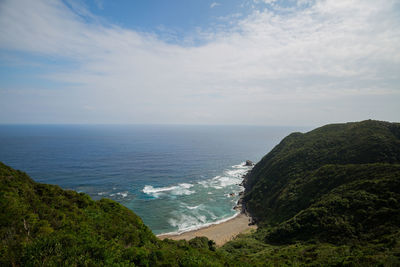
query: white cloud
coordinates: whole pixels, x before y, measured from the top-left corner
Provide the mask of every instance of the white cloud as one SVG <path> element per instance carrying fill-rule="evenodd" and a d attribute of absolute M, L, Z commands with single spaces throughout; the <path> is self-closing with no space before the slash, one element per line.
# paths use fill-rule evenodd
<path fill-rule="evenodd" d="M 213 2 L 212 4 L 211 2 L 210 8 L 213 8 L 220 5 L 221 4 L 217 2 Z"/>
<path fill-rule="evenodd" d="M 43 57 L 71 61 L 74 67 L 60 65 L 61 70 L 40 74 L 51 81 L 72 83 L 67 89 L 48 91 L 46 97 L 30 101 L 30 96 L 17 96 L 8 89 L 0 101 L 6 114 L 16 112 L 13 101 L 26 101 L 31 110 L 36 106 L 48 112 L 59 114 L 57 118 L 69 122 L 172 123 L 318 124 L 332 121 L 359 120 L 371 117 L 388 120 L 399 120 L 400 85 L 400 31 L 399 8 L 396 1 L 340 0 L 319 1 L 305 8 L 288 12 L 254 11 L 250 16 L 239 20 L 231 28 L 214 32 L 201 32 L 207 41 L 204 45 L 192 46 L 166 43 L 155 35 L 137 32 L 106 23 L 90 14 L 84 16 L 85 11 L 72 11 L 61 2 L 46 0 L 30 1 L 14 0 L 0 2 L 0 49 L 21 51 Z M 26 111 L 26 120 L 34 115 Z M 90 17 L 89 22 L 81 16 Z"/>
<path fill-rule="evenodd" d="M 275 2 L 277 2 L 277 0 L 254 0 L 254 3 L 260 3 L 271 4 Z"/>

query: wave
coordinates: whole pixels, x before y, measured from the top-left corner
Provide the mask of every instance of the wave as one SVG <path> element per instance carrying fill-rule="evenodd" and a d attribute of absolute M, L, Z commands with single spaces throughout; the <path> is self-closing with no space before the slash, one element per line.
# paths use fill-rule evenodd
<path fill-rule="evenodd" d="M 146 185 L 143 189 L 142 191 L 147 194 L 156 193 L 167 191 L 168 191 L 172 190 L 176 188 L 176 186 L 166 187 L 154 188 L 154 187 L 150 185 Z"/>
<path fill-rule="evenodd" d="M 125 192 L 120 192 L 116 193 L 117 195 L 123 197 L 121 198 L 126 198 L 128 196 L 128 192 L 127 191 Z"/>
<path fill-rule="evenodd" d="M 128 195 L 128 191 L 124 191 L 126 192 L 119 192 L 110 194 L 109 196 L 113 197 L 116 196 L 123 198 L 126 198 Z M 101 194 L 101 196 L 102 195 L 104 194 Z M 105 192 L 101 192 L 103 193 Z M 100 193 L 98 194 L 100 195 Z"/>
<path fill-rule="evenodd" d="M 245 166 L 245 162 L 241 162 L 243 163 L 237 165 L 233 165 L 232 168 L 224 171 L 223 175 L 216 176 L 210 179 L 202 181 L 197 182 L 205 188 L 207 188 L 211 187 L 215 189 L 220 189 L 224 188 L 228 186 L 237 185 L 241 183 L 243 179 L 243 175 L 245 175 L 250 169 L 251 171 L 252 166 Z"/>
<path fill-rule="evenodd" d="M 240 164 L 234 165 L 233 164 L 232 168 L 241 169 L 247 169 L 253 167 L 251 166 L 246 166 L 246 162 L 241 162 Z"/>
<path fill-rule="evenodd" d="M 219 175 L 191 183 L 184 183 L 162 187 L 155 187 L 151 185 L 146 185 L 142 190 L 142 192 L 155 198 L 164 197 L 168 197 L 172 198 L 174 202 L 178 200 L 177 205 L 180 206 L 172 209 L 169 217 L 167 220 L 171 230 L 177 230 L 165 234 L 179 234 L 190 231 L 199 229 L 207 226 L 224 222 L 237 216 L 240 212 L 233 209 L 236 204 L 239 197 L 239 193 L 245 189 L 239 185 L 243 182 L 243 177 L 253 166 L 245 166 L 245 161 L 240 164 L 231 166 L 230 168 L 226 169 Z M 176 199 L 176 196 L 193 194 L 197 193 L 189 198 L 184 198 Z"/>
<path fill-rule="evenodd" d="M 170 232 L 159 234 L 160 235 L 179 235 L 188 232 L 208 227 L 208 226 L 220 224 L 233 219 L 238 216 L 241 212 L 237 212 L 232 216 L 228 217 L 212 222 L 210 222 L 206 223 L 201 220 L 203 218 L 198 218 L 196 217 L 183 214 L 181 217 L 181 220 L 178 221 L 174 219 L 170 219 L 168 220 L 171 226 L 179 228 L 178 229 L 178 231 Z"/>
<path fill-rule="evenodd" d="M 200 181 L 197 181 L 196 185 L 202 185 L 203 188 L 209 188 L 213 189 L 218 190 L 235 185 L 239 185 L 242 181 L 244 173 L 245 175 L 253 166 L 245 166 L 245 161 L 240 164 L 231 166 L 231 169 L 224 170 L 223 174 L 213 177 L 213 178 Z M 189 190 L 195 185 L 188 183 L 181 183 L 177 185 L 168 186 L 164 187 L 155 187 L 151 185 L 145 185 L 142 192 L 155 198 L 166 195 L 175 196 L 190 195 L 196 192 L 195 190 Z M 244 190 L 240 186 L 240 191 Z M 212 192 L 208 192 L 207 194 L 212 194 Z"/>
<path fill-rule="evenodd" d="M 176 186 L 162 187 L 160 187 L 156 188 L 150 185 L 145 185 L 143 189 L 142 190 L 143 193 L 150 195 L 156 198 L 157 198 L 164 194 L 169 194 L 177 196 L 182 195 L 189 195 L 194 193 L 196 192 L 188 189 L 194 186 L 191 184 L 186 183 L 182 183 Z"/>
<path fill-rule="evenodd" d="M 196 209 L 197 209 L 203 205 L 201 203 L 200 205 L 194 206 L 187 206 L 185 207 L 191 210 Z"/>

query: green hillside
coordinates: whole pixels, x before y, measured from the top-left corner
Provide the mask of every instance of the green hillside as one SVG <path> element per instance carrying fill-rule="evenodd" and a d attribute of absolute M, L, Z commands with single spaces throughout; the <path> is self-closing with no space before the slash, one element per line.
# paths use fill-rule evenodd
<path fill-rule="evenodd" d="M 297 195 L 305 192 L 309 189 L 300 190 L 298 186 L 304 186 L 312 180 L 315 175 L 320 176 L 316 170 L 326 165 L 366 164 L 371 163 L 400 163 L 400 124 L 368 120 L 356 123 L 336 124 L 324 126 L 304 134 L 294 133 L 285 138 L 256 165 L 249 176 L 246 186 L 246 199 L 248 211 L 262 224 L 276 224 L 290 218 L 310 204 L 302 198 L 299 204 Z M 326 178 L 326 182 L 332 183 L 331 188 L 339 185 L 340 181 L 335 182 Z M 325 190 L 323 180 L 321 180 L 321 189 Z M 351 181 L 352 177 L 346 180 Z M 294 203 L 289 204 L 290 200 Z"/>
<path fill-rule="evenodd" d="M 362 121 L 364 122 L 328 125 L 303 134 L 294 133 L 285 138 L 257 164 L 247 178 L 245 198 L 247 209 L 255 218 L 260 228 L 255 234 L 244 236 L 224 246 L 224 250 L 240 260 L 257 265 L 265 261 L 286 264 L 366 266 L 400 266 L 400 124 L 376 121 Z"/>
<path fill-rule="evenodd" d="M 68 190 L 63 190 L 57 186 L 36 183 L 23 172 L 17 171 L 0 163 L 0 266 L 132 266 L 136 265 L 145 266 L 163 265 L 167 266 L 188 265 L 211 265 L 221 266 L 225 264 L 224 258 L 215 251 L 214 243 L 204 238 L 198 238 L 189 242 L 183 241 L 177 242 L 169 240 L 163 241 L 158 240 L 138 216 L 128 209 L 114 201 L 106 199 L 92 201 L 88 195 Z"/>
<path fill-rule="evenodd" d="M 269 233 L 268 239 L 274 242 L 285 242 L 297 240 L 306 240 L 310 239 L 341 244 L 355 240 L 377 240 L 399 231 L 400 223 L 400 165 L 378 164 L 342 165 L 326 165 L 307 175 L 307 178 L 302 181 L 291 181 L 279 197 L 279 210 L 285 210 L 284 216 L 291 213 L 295 215 L 280 224 Z"/>

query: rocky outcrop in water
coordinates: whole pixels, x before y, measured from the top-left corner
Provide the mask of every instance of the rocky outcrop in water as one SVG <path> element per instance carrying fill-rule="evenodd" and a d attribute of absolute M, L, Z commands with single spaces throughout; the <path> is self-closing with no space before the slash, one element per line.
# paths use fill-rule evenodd
<path fill-rule="evenodd" d="M 245 165 L 246 166 L 253 166 L 254 164 L 252 161 L 248 160 L 246 160 Z"/>

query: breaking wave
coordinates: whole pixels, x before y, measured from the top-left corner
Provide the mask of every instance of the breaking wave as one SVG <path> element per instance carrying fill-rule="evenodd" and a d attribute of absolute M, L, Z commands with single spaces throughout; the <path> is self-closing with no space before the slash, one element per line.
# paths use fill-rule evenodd
<path fill-rule="evenodd" d="M 174 186 L 164 187 L 160 187 L 156 188 L 150 185 L 146 185 L 142 190 L 143 193 L 150 195 L 156 198 L 157 198 L 164 194 L 170 194 L 175 196 L 186 195 L 190 195 L 196 192 L 194 191 L 190 190 L 188 190 L 194 186 L 191 184 L 185 183 L 181 183 L 181 184 Z"/>
<path fill-rule="evenodd" d="M 245 166 L 244 162 L 223 171 L 220 175 L 210 178 L 204 179 L 189 183 L 183 183 L 162 187 L 155 187 L 151 185 L 147 185 L 141 190 L 145 194 L 157 198 L 162 198 L 170 202 L 173 206 L 169 208 L 170 210 L 167 221 L 172 228 L 177 230 L 172 234 L 179 234 L 185 232 L 194 230 L 214 224 L 218 224 L 236 217 L 240 212 L 233 209 L 239 198 L 239 193 L 245 189 L 241 186 L 244 176 L 253 166 Z"/>
<path fill-rule="evenodd" d="M 163 235 L 173 235 L 180 234 L 191 231 L 196 230 L 207 227 L 213 225 L 219 224 L 230 220 L 236 217 L 241 213 L 237 212 L 234 215 L 227 217 L 221 219 L 216 221 L 206 222 L 206 221 L 204 216 L 198 216 L 198 217 L 182 214 L 179 219 L 169 219 L 168 222 L 169 222 L 171 226 L 176 227 L 178 230 L 174 232 L 163 233 Z"/>

